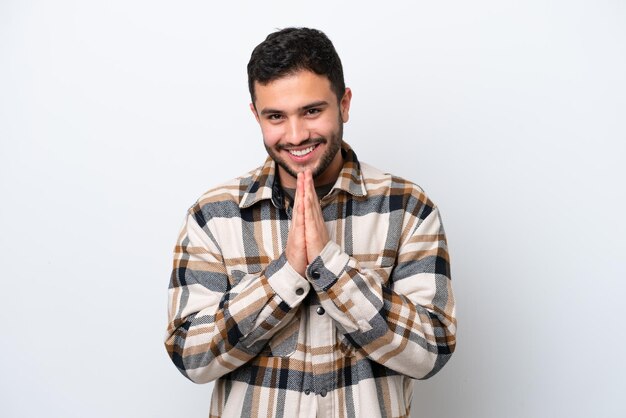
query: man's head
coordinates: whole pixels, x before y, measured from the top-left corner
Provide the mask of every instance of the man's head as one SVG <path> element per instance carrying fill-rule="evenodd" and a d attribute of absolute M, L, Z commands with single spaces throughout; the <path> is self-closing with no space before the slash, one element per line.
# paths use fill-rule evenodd
<path fill-rule="evenodd" d="M 255 48 L 248 66 L 250 89 L 252 100 L 250 107 L 261 127 L 265 147 L 268 153 L 277 164 L 281 184 L 285 187 L 295 188 L 295 176 L 307 169 L 312 169 L 316 185 L 334 183 L 344 162 L 340 151 L 344 123 L 348 121 L 351 90 L 345 88 L 340 60 L 330 40 L 320 31 L 304 28 L 290 28 L 269 35 L 265 41 Z"/>
<path fill-rule="evenodd" d="M 304 70 L 326 77 L 330 81 L 332 90 L 336 94 L 338 102 L 344 96 L 345 85 L 341 61 L 330 39 L 321 31 L 309 28 L 286 28 L 268 35 L 265 40 L 254 49 L 247 67 L 249 89 L 253 105 L 256 100 L 255 83 L 263 85 L 275 80 L 295 73 Z"/>

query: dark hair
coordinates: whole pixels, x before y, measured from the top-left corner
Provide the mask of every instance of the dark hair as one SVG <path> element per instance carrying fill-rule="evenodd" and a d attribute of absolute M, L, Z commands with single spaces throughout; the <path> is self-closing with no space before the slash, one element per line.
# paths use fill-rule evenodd
<path fill-rule="evenodd" d="M 286 28 L 279 31 L 269 34 L 265 40 L 254 49 L 247 67 L 249 89 L 253 104 L 255 100 L 255 93 L 254 86 L 255 82 L 265 84 L 285 76 L 291 75 L 302 70 L 307 70 L 327 77 L 331 83 L 331 88 L 336 95 L 339 102 L 345 93 L 345 85 L 341 61 L 330 39 L 321 31 L 309 28 Z"/>

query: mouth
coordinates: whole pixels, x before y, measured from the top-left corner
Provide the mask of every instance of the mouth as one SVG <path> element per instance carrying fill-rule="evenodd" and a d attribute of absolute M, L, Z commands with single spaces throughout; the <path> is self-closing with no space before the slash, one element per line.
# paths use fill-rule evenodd
<path fill-rule="evenodd" d="M 317 146 L 317 144 L 300 150 L 288 150 L 289 153 L 297 157 L 302 157 L 312 152 Z"/>
<path fill-rule="evenodd" d="M 319 142 L 314 144 L 304 147 L 289 149 L 285 148 L 284 150 L 287 151 L 292 160 L 299 162 L 305 162 L 314 156 L 317 149 L 322 142 Z"/>

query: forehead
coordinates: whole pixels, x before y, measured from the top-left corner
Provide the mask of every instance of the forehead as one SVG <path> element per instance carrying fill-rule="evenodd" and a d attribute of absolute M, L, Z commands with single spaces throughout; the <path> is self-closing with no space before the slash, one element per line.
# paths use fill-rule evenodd
<path fill-rule="evenodd" d="M 270 107 L 276 109 L 286 109 L 295 108 L 305 106 L 309 103 L 317 101 L 326 101 L 330 103 L 334 102 L 335 95 L 331 88 L 330 80 L 325 76 L 318 75 L 309 71 L 300 71 L 274 80 L 266 84 L 261 84 L 255 81 L 255 105 L 258 111 L 265 107 Z"/>

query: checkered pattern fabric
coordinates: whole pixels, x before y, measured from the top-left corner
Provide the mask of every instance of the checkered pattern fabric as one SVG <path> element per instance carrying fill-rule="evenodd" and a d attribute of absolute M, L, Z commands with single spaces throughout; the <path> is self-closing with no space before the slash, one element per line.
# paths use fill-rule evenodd
<path fill-rule="evenodd" d="M 189 210 L 174 252 L 174 262 L 169 289 L 169 320 L 165 340 L 168 353 L 181 373 L 196 383 L 215 381 L 209 417 L 409 417 L 413 380 L 432 377 L 447 362 L 455 348 L 456 323 L 446 239 L 437 208 L 418 186 L 358 161 L 352 149 L 343 142 L 344 166 L 332 190 L 320 202 L 331 241 L 308 267 L 303 278 L 289 264 L 284 253 L 291 220 L 291 209 L 278 186 L 275 162 L 269 158 L 259 169 L 205 193 Z"/>

